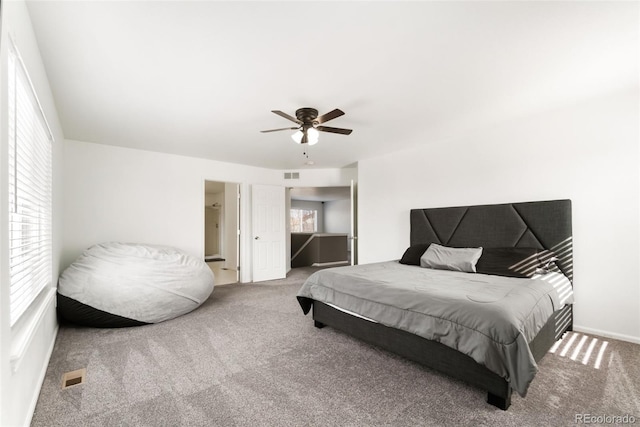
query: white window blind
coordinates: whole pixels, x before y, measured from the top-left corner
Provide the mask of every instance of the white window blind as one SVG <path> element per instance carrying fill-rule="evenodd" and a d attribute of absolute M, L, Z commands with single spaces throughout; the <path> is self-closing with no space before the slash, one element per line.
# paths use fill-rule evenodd
<path fill-rule="evenodd" d="M 8 69 L 8 139 L 9 251 L 10 299 L 10 322 L 12 327 L 44 288 L 51 284 L 52 276 L 52 138 L 26 71 L 14 46 L 10 47 Z"/>

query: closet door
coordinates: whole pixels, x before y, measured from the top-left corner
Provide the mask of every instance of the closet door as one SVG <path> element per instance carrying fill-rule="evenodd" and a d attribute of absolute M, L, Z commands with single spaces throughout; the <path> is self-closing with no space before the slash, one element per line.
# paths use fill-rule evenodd
<path fill-rule="evenodd" d="M 280 186 L 252 185 L 252 221 L 253 249 L 252 253 L 253 263 L 253 282 L 284 278 L 286 274 L 286 238 L 285 215 L 285 188 Z"/>

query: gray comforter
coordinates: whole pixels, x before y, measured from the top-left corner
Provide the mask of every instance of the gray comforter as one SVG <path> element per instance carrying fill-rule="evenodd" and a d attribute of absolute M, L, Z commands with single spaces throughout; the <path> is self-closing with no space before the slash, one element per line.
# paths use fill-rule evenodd
<path fill-rule="evenodd" d="M 557 293 L 552 285 L 540 279 L 525 279 L 439 270 L 410 266 L 391 261 L 379 263 L 321 270 L 310 276 L 298 293 L 298 299 L 305 313 L 309 312 L 311 299 L 331 304 L 391 327 L 397 328 L 441 343 L 465 354 L 507 380 L 523 398 L 538 369 L 528 344 L 555 311 L 561 308 Z"/>

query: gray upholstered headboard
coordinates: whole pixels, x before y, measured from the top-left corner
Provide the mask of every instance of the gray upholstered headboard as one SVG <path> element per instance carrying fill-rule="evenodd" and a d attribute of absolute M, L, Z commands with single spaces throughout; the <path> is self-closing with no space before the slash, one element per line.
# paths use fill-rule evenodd
<path fill-rule="evenodd" d="M 552 250 L 558 258 L 557 265 L 568 278 L 573 282 L 572 225 L 571 200 L 547 201 L 423 209 L 412 209 L 410 213 L 411 232 L 410 237 L 411 245 L 426 243 L 435 243 L 452 247 L 476 247 L 481 246 L 487 248 L 510 247 L 529 247 Z"/>

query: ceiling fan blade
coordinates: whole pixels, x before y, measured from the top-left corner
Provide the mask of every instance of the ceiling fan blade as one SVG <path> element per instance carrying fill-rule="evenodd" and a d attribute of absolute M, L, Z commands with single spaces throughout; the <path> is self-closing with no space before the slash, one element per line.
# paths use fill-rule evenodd
<path fill-rule="evenodd" d="M 272 110 L 272 112 L 282 117 L 298 124 L 302 124 L 302 122 L 294 117 L 291 116 L 281 111 L 277 110 Z"/>
<path fill-rule="evenodd" d="M 331 127 L 323 126 L 318 126 L 315 128 L 319 131 L 335 133 L 341 134 L 348 135 L 352 133 L 352 129 L 347 129 Z"/>
<path fill-rule="evenodd" d="M 289 130 L 295 130 L 300 129 L 297 127 L 288 127 L 284 128 L 279 128 L 277 129 L 263 130 L 259 132 L 265 133 L 278 131 Z"/>
<path fill-rule="evenodd" d="M 316 121 L 320 124 L 344 115 L 345 113 L 339 109 L 335 109 L 318 117 L 315 121 Z"/>

